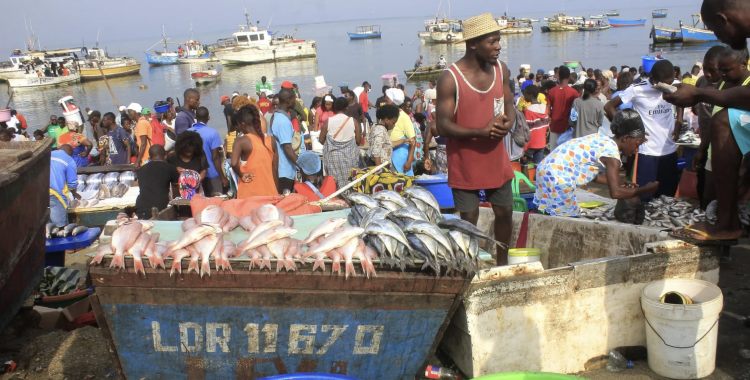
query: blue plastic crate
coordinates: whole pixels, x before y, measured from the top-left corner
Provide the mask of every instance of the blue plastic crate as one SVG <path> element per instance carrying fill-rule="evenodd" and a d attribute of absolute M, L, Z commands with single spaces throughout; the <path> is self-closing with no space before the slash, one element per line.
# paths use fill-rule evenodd
<path fill-rule="evenodd" d="M 431 192 L 435 197 L 438 203 L 441 208 L 454 208 L 454 203 L 451 188 L 447 184 L 447 177 L 444 175 L 435 175 L 440 179 L 424 180 L 415 179 L 415 183 Z"/>
<path fill-rule="evenodd" d="M 527 194 L 520 194 L 521 198 L 525 200 L 527 204 L 529 210 L 535 209 L 538 207 L 533 203 L 534 197 L 534 193 L 529 193 Z"/>
<path fill-rule="evenodd" d="M 677 164 L 678 169 L 684 169 L 686 167 L 686 163 L 684 158 L 680 158 L 679 160 L 678 158 L 678 166 Z"/>

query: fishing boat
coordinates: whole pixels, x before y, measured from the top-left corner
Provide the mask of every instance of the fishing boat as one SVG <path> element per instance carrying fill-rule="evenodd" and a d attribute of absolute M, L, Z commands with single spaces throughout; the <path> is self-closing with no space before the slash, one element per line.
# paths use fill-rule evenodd
<path fill-rule="evenodd" d="M 426 20 L 424 23 L 425 27 L 425 31 L 418 34 L 418 36 L 423 43 L 451 43 L 463 39 L 462 26 L 459 20 L 440 19 L 442 20 L 435 19 L 433 20 Z"/>
<path fill-rule="evenodd" d="M 554 16 L 551 20 L 547 21 L 548 26 L 551 31 L 578 31 L 579 23 L 583 23 L 583 17 L 573 16 L 568 16 L 564 13 L 561 13 Z"/>
<path fill-rule="evenodd" d="M 539 19 L 529 18 L 521 18 L 518 20 L 524 22 L 529 23 L 539 23 Z"/>
<path fill-rule="evenodd" d="M 590 15 L 589 18 L 592 19 L 604 19 L 608 17 L 605 15 Z"/>
<path fill-rule="evenodd" d="M 605 24 L 599 25 L 595 23 L 588 23 L 583 26 L 579 26 L 578 29 L 580 31 L 597 31 L 610 29 L 610 25 Z"/>
<path fill-rule="evenodd" d="M 652 38 L 653 44 L 662 43 L 674 43 L 683 41 L 682 33 L 681 29 L 665 28 L 666 27 L 652 25 L 652 29 L 650 34 L 650 38 Z"/>
<path fill-rule="evenodd" d="M 609 24 L 613 27 L 626 27 L 641 26 L 645 25 L 646 19 L 630 20 L 608 18 Z"/>
<path fill-rule="evenodd" d="M 148 64 L 151 66 L 157 66 L 166 65 L 177 64 L 177 59 L 180 55 L 176 52 L 169 52 L 168 49 L 169 39 L 165 35 L 165 28 L 162 24 L 162 39 L 156 43 L 145 52 Z M 163 44 L 164 48 L 164 51 L 155 51 L 152 53 L 147 52 L 158 44 Z"/>
<path fill-rule="evenodd" d="M 11 78 L 7 80 L 10 88 L 18 89 L 27 88 L 35 88 L 68 85 L 80 81 L 81 78 L 79 72 L 72 72 L 68 75 L 55 77 L 39 76 L 36 74 L 24 74 L 24 76 L 20 78 Z"/>
<path fill-rule="evenodd" d="M 177 59 L 177 63 L 180 64 L 199 64 L 215 62 L 217 63 L 220 62 L 218 59 L 211 54 L 207 54 L 209 55 L 205 57 L 195 57 L 191 58 L 179 57 Z"/>
<path fill-rule="evenodd" d="M 667 9 L 657 9 L 652 11 L 652 18 L 666 18 L 667 16 Z"/>
<path fill-rule="evenodd" d="M 366 39 L 370 39 L 381 38 L 381 34 L 380 25 L 372 25 L 368 26 L 356 26 L 356 32 L 353 33 L 348 31 L 348 35 L 351 40 Z"/>
<path fill-rule="evenodd" d="M 257 26 L 250 23 L 249 16 L 245 8 L 246 25 L 240 25 L 240 31 L 233 33 L 232 40 L 224 42 L 225 47 L 213 51 L 215 56 L 225 65 L 248 64 L 306 58 L 313 58 L 317 56 L 316 41 L 295 39 L 297 28 L 291 36 L 283 36 L 275 38 L 269 33 L 268 28 L 262 30 Z"/>
<path fill-rule="evenodd" d="M 513 19 L 508 19 L 504 17 L 496 19 L 496 20 L 501 29 L 500 30 L 500 34 L 527 34 L 533 32 L 533 27 L 529 24 L 528 19 L 521 19 L 517 20 Z"/>
<path fill-rule="evenodd" d="M 436 65 L 432 65 L 434 66 L 422 67 L 417 70 L 405 70 L 404 72 L 408 79 L 413 79 L 417 78 L 422 79 L 430 77 L 435 77 L 439 76 L 441 72 L 445 70 L 445 68 L 440 68 Z"/>
<path fill-rule="evenodd" d="M 199 87 L 201 85 L 206 85 L 215 83 L 219 81 L 222 73 L 221 70 L 214 69 L 213 67 L 210 67 L 206 70 L 198 71 L 191 73 L 191 77 Z"/>
<path fill-rule="evenodd" d="M 24 65 L 32 61 L 36 58 L 44 59 L 44 54 L 41 52 L 21 52 L 20 50 L 16 49 L 7 61 L 0 63 L 0 81 L 6 81 L 11 78 L 22 78 L 28 73 Z"/>
<path fill-rule="evenodd" d="M 619 10 L 611 10 L 604 14 L 607 16 L 618 16 L 620 15 Z"/>
<path fill-rule="evenodd" d="M 713 32 L 705 28 L 705 23 L 703 28 L 698 28 L 698 24 L 702 23 L 702 18 L 700 14 L 692 14 L 693 22 L 693 27 L 685 26 L 680 20 L 680 27 L 684 43 L 699 43 L 706 42 L 717 41 L 718 39 Z"/>
<path fill-rule="evenodd" d="M 84 59 L 78 61 L 81 80 L 97 80 L 102 79 L 102 73 L 108 78 L 129 75 L 140 74 L 141 63 L 134 58 L 128 57 L 110 57 L 103 49 L 97 48 L 88 49 Z"/>

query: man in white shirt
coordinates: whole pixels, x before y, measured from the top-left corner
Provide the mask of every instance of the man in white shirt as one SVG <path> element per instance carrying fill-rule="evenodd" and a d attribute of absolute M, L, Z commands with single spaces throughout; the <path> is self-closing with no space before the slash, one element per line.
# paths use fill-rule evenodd
<path fill-rule="evenodd" d="M 667 60 L 662 60 L 655 63 L 649 74 L 649 81 L 631 85 L 617 97 L 609 101 L 603 108 L 611 121 L 621 104 L 632 102 L 634 108 L 642 118 L 648 135 L 648 140 L 640 148 L 639 152 L 636 156 L 632 182 L 644 186 L 651 182 L 659 183 L 659 189 L 655 194 L 641 195 L 641 201 L 647 201 L 652 197 L 657 197 L 663 195 L 673 197 L 677 191 L 678 183 L 677 155 L 675 142 L 679 129 L 676 124 L 671 104 L 663 100 L 661 91 L 656 90 L 652 86 L 659 83 L 674 84 L 674 68 L 671 62 Z"/>

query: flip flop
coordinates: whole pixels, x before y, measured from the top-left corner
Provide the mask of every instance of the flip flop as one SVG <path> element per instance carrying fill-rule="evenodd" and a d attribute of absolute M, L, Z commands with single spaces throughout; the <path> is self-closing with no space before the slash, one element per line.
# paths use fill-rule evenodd
<path fill-rule="evenodd" d="M 713 246 L 730 246 L 738 244 L 738 239 L 727 239 L 723 240 L 717 239 L 705 232 L 691 228 L 695 224 L 689 224 L 681 229 L 681 230 L 690 232 L 702 236 L 706 238 L 706 240 L 700 240 L 680 235 L 674 232 L 678 230 L 676 229 L 669 233 L 669 236 L 689 243 L 695 245 L 700 246 L 704 246 L 708 245 Z"/>

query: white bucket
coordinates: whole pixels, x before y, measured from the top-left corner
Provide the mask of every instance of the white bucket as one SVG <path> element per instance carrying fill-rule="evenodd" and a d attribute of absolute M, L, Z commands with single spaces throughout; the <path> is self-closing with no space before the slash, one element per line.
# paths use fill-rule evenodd
<path fill-rule="evenodd" d="M 318 131 L 310 131 L 310 135 L 312 147 L 312 150 L 316 152 L 322 152 L 323 150 L 323 146 L 319 141 L 320 133 L 322 132 Z"/>
<path fill-rule="evenodd" d="M 641 297 L 641 305 L 646 321 L 646 333 L 649 367 L 659 375 L 674 379 L 698 379 L 710 375 L 715 369 L 718 323 L 723 306 L 723 296 L 719 287 L 708 282 L 692 279 L 667 279 L 651 283 L 644 288 Z M 693 298 L 692 306 L 660 303 L 661 296 L 670 291 L 675 291 Z"/>
<path fill-rule="evenodd" d="M 72 121 L 78 122 L 79 126 L 79 131 L 80 129 L 83 125 L 83 121 L 78 110 L 76 108 L 76 110 L 68 112 L 63 112 L 64 117 L 66 122 L 74 122 Z"/>
<path fill-rule="evenodd" d="M 508 253 L 508 265 L 513 265 L 532 262 L 536 262 L 540 261 L 540 256 L 541 252 L 540 249 L 534 248 L 519 248 L 515 249 L 510 249 Z"/>

